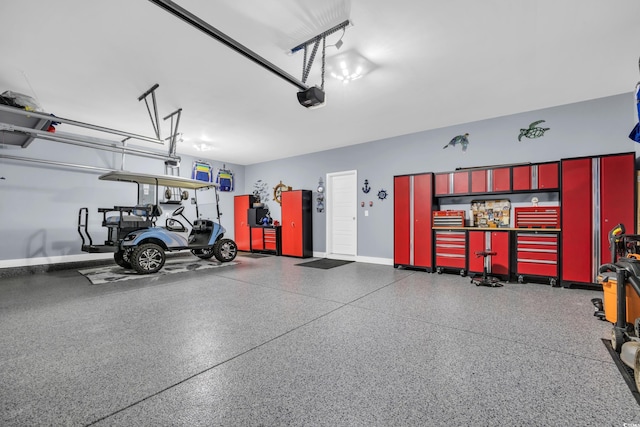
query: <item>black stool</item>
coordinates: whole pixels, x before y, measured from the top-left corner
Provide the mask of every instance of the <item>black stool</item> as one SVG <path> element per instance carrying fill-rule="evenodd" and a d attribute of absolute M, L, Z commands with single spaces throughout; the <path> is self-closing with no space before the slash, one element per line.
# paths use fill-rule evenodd
<path fill-rule="evenodd" d="M 487 261 L 486 256 L 497 255 L 497 252 L 489 251 L 477 251 L 475 253 L 476 257 L 483 257 L 483 273 L 479 278 L 476 274 L 471 280 L 471 283 L 473 283 L 477 286 L 500 287 L 504 285 L 499 282 L 498 278 L 491 276 L 487 275 Z"/>

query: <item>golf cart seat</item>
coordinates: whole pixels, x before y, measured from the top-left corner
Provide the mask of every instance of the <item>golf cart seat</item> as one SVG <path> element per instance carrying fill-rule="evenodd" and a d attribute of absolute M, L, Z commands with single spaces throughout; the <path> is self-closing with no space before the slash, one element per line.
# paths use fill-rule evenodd
<path fill-rule="evenodd" d="M 204 219 L 197 219 L 199 220 L 195 220 L 193 226 L 193 230 L 199 232 L 211 232 L 213 229 L 213 221 Z"/>
<path fill-rule="evenodd" d="M 161 206 L 148 204 L 146 205 L 137 205 L 134 207 L 115 207 L 111 210 L 105 210 L 105 216 L 104 225 L 108 227 L 133 228 L 144 227 L 148 227 L 154 224 L 156 218 L 162 214 Z M 106 216 L 107 212 L 112 212 L 116 215 Z"/>

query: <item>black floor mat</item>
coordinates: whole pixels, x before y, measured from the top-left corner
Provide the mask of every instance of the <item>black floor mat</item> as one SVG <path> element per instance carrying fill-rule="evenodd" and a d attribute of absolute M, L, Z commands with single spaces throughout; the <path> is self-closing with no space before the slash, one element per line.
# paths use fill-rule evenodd
<path fill-rule="evenodd" d="M 355 261 L 351 261 L 339 260 L 323 258 L 322 259 L 296 264 L 295 265 L 299 266 L 316 268 L 323 269 L 329 269 L 347 264 L 354 262 Z"/>
<path fill-rule="evenodd" d="M 260 258 L 269 257 L 270 255 L 255 253 L 238 253 L 238 257 L 239 256 L 250 258 Z"/>
<path fill-rule="evenodd" d="M 640 393 L 636 388 L 633 369 L 632 369 L 622 362 L 619 355 L 613 348 L 610 340 L 602 339 L 603 343 L 609 352 L 611 356 L 619 370 L 638 404 L 640 404 Z"/>

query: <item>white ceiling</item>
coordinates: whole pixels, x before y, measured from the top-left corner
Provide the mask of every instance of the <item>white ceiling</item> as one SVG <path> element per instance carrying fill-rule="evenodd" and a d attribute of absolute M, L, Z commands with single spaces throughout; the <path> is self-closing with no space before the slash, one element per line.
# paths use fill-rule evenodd
<path fill-rule="evenodd" d="M 286 55 L 290 48 L 347 19 L 353 22 L 344 35 L 342 49 L 327 48 L 327 59 L 346 51 L 357 51 L 377 67 L 370 74 L 345 86 L 328 76 L 325 86 L 327 102 L 323 108 L 309 110 L 297 104 L 297 88 L 146 0 L 115 0 L 7 0 L 0 2 L 0 91 L 12 90 L 36 97 L 46 112 L 76 120 L 150 136 L 154 135 L 145 105 L 136 98 L 157 82 L 161 87 L 156 91 L 161 118 L 182 107 L 180 153 L 245 165 L 431 129 L 633 91 L 638 78 L 638 58 L 640 54 L 640 2 L 636 0 L 451 0 L 447 1 L 421 0 L 176 0 L 178 4 L 298 79 L 302 79 L 302 54 Z M 307 84 L 320 84 L 319 62 L 317 58 Z M 204 154 L 196 151 L 192 145 L 204 142 L 214 148 Z M 162 124 L 163 137 L 170 135 L 168 120 Z M 337 42 L 340 32 L 327 38 L 327 45 Z M 447 141 L 433 141 L 436 150 Z"/>

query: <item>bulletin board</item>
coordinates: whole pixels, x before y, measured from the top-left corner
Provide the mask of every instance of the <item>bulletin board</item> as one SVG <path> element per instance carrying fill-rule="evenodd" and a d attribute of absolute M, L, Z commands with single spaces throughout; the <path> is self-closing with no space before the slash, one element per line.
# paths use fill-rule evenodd
<path fill-rule="evenodd" d="M 471 202 L 471 211 L 473 222 L 473 226 L 483 228 L 506 228 L 510 227 L 510 217 L 511 205 L 509 200 L 501 199 L 503 200 L 475 200 Z"/>

